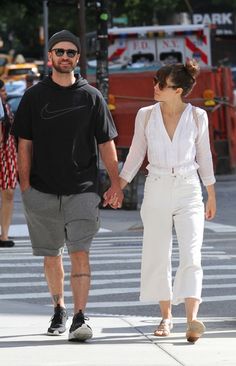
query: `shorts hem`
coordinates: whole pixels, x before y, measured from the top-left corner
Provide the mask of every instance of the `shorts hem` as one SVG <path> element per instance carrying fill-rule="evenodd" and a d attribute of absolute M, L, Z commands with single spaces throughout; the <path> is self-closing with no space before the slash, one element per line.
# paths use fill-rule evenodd
<path fill-rule="evenodd" d="M 34 248 L 32 249 L 33 251 L 33 255 L 36 256 L 50 256 L 54 257 L 62 255 L 63 251 L 63 248 L 59 249 L 60 250 L 45 249 L 40 248 L 38 249 Z"/>
<path fill-rule="evenodd" d="M 72 253 L 83 251 L 88 252 L 90 251 L 92 240 L 91 242 L 87 242 L 82 244 L 83 243 L 76 243 L 78 242 L 73 243 L 69 242 L 71 243 L 66 243 L 67 249 L 69 254 Z"/>

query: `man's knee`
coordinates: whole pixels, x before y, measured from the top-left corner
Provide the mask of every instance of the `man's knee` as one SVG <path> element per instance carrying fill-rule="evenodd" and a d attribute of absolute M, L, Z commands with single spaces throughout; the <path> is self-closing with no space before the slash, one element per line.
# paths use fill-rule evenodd
<path fill-rule="evenodd" d="M 77 251 L 70 254 L 72 260 L 88 260 L 89 256 L 89 252 L 83 250 L 81 251 Z"/>
<path fill-rule="evenodd" d="M 52 266 L 61 265 L 62 261 L 62 256 L 60 255 L 58 256 L 45 256 L 44 258 L 44 262 L 45 266 Z"/>

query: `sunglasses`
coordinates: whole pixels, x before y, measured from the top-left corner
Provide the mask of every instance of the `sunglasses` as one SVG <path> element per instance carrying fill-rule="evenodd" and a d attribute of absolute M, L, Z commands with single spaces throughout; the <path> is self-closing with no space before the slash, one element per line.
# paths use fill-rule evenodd
<path fill-rule="evenodd" d="M 72 58 L 76 56 L 77 53 L 78 55 L 78 51 L 73 49 L 68 49 L 66 50 L 62 48 L 55 48 L 50 51 L 54 51 L 56 56 L 58 57 L 62 57 L 66 52 L 66 55 L 70 58 Z"/>
<path fill-rule="evenodd" d="M 156 86 L 158 84 L 159 89 L 162 90 L 165 88 L 177 89 L 179 87 L 175 85 L 169 85 L 164 82 L 160 82 L 158 78 L 155 76 L 153 79 L 153 85 Z"/>

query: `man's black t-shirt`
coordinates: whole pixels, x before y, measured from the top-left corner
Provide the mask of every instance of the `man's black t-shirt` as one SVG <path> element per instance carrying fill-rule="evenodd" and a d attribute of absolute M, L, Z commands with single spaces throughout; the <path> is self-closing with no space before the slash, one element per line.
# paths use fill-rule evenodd
<path fill-rule="evenodd" d="M 23 139 L 32 140 L 33 146 L 33 153 L 30 180 L 31 186 L 42 192 L 62 195 L 66 195 L 87 192 L 97 192 L 97 164 L 98 156 L 97 145 L 113 139 L 117 134 L 111 115 L 101 94 L 97 89 L 89 85 L 87 81 L 80 77 L 71 87 L 63 87 L 53 82 L 52 78 L 48 77 L 26 91 L 18 108 L 12 130 L 12 134 Z"/>

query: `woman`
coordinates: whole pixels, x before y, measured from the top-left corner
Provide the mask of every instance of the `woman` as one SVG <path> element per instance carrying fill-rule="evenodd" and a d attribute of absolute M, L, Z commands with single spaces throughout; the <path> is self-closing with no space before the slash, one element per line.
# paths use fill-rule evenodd
<path fill-rule="evenodd" d="M 0 124 L 0 187 L 1 197 L 0 220 L 1 231 L 0 240 L 0 247 L 14 247 L 14 242 L 8 238 L 8 234 L 11 221 L 12 217 L 14 198 L 14 190 L 16 186 L 17 182 L 17 170 L 16 149 L 14 137 L 10 135 L 10 131 L 13 121 L 13 115 L 7 102 L 6 101 L 7 96 L 4 84 L 4 82 L 0 80 L 0 96 L 3 104 L 4 112 L 4 116 Z"/>
<path fill-rule="evenodd" d="M 140 109 L 136 117 L 134 137 L 127 159 L 120 174 L 122 190 L 130 182 L 138 171 L 147 152 L 148 162 L 148 173 L 144 190 L 144 197 L 141 209 L 141 215 L 144 226 L 143 248 L 141 274 L 141 288 L 140 301 L 159 302 L 162 319 L 154 334 L 158 336 L 168 336 L 173 326 L 171 304 L 175 305 L 184 302 L 186 311 L 187 323 L 186 339 L 190 342 L 195 342 L 205 331 L 205 325 L 197 319 L 198 312 L 201 301 L 202 280 L 201 251 L 204 227 L 204 205 L 202 199 L 202 193 L 198 173 L 208 193 L 205 211 L 205 218 L 210 220 L 214 217 L 216 210 L 216 204 L 214 186 L 215 181 L 209 141 L 208 121 L 207 114 L 203 109 L 193 107 L 190 103 L 186 103 L 182 100 L 193 88 L 199 69 L 198 63 L 189 60 L 186 65 L 178 64 L 165 66 L 158 70 L 154 79 L 154 99 L 158 102 L 154 105 Z M 171 260 L 172 242 L 172 229 L 174 225 L 179 247 L 180 262 L 176 273 L 172 290 Z M 116 209 L 120 204 L 115 197 L 109 203 Z"/>

